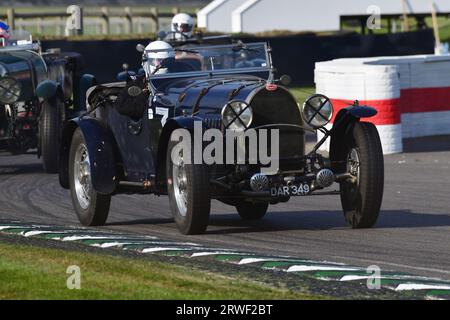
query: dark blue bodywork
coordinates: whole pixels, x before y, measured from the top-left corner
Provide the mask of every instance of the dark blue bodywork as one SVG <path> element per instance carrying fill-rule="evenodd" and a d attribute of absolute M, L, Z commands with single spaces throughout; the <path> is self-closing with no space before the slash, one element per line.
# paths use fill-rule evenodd
<path fill-rule="evenodd" d="M 88 143 L 94 188 L 100 193 L 112 193 L 111 190 L 120 191 L 117 187 L 117 181 L 137 182 L 154 181 L 158 185 L 164 181 L 164 168 L 168 142 L 172 131 L 178 128 L 193 129 L 195 122 L 201 121 L 205 129 L 210 128 L 222 129 L 221 112 L 224 106 L 232 100 L 241 100 L 251 104 L 254 111 L 254 127 L 261 125 L 291 124 L 300 125 L 302 121 L 297 103 L 289 91 L 280 86 L 275 90 L 270 91 L 266 89 L 266 80 L 251 74 L 249 75 L 226 75 L 214 77 L 207 76 L 199 77 L 163 79 L 154 82 L 155 90 L 148 98 L 148 105 L 139 119 L 134 119 L 118 112 L 113 103 L 105 103 L 86 115 L 69 122 L 64 131 L 61 150 L 60 182 L 63 187 L 68 188 L 68 157 L 70 149 L 71 136 L 76 128 L 80 127 Z M 295 139 L 282 139 L 281 150 L 285 150 L 286 165 L 290 166 L 289 162 L 297 162 L 304 154 L 304 130 L 286 130 L 285 137 L 295 137 Z M 114 85 L 118 93 L 126 89 L 126 82 Z M 92 165 L 100 161 L 102 165 L 97 167 Z M 105 146 L 107 152 L 97 146 Z"/>
<path fill-rule="evenodd" d="M 154 188 L 147 192 L 165 193 L 165 167 L 167 148 L 171 133 L 178 128 L 192 130 L 195 122 L 201 122 L 204 129 L 210 128 L 223 129 L 221 114 L 223 107 L 233 100 L 246 101 L 253 109 L 253 119 L 251 128 L 280 128 L 280 169 L 287 171 L 292 170 L 301 170 L 305 165 L 305 132 L 299 106 L 290 92 L 282 86 L 267 86 L 268 72 L 245 74 L 204 75 L 185 77 L 160 77 L 151 80 L 146 106 L 139 117 L 132 117 L 120 111 L 116 102 L 103 98 L 95 105 L 89 105 L 87 114 L 68 123 L 64 131 L 61 151 L 60 180 L 63 187 L 68 188 L 68 160 L 72 135 L 77 127 L 81 129 L 88 145 L 94 189 L 100 193 L 109 194 L 131 191 L 121 187 L 121 183 L 144 184 L 149 181 Z M 123 82 L 101 87 L 95 87 L 87 99 L 98 101 L 95 97 L 103 94 L 107 96 L 119 96 L 127 92 L 131 82 Z M 344 132 L 348 123 L 373 115 L 374 110 L 366 107 L 353 107 L 344 110 L 337 116 L 347 123 L 339 132 Z M 214 168 L 214 170 L 222 173 L 228 168 Z"/>

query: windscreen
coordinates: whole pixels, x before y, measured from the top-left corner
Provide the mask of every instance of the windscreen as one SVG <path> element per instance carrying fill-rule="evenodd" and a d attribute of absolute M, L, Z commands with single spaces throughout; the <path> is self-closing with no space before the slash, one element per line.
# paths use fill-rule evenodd
<path fill-rule="evenodd" d="M 265 71 L 270 68 L 270 64 L 268 60 L 267 47 L 265 43 L 241 44 L 202 47 L 200 46 L 190 47 L 183 49 L 174 49 L 175 53 L 175 58 L 170 58 L 153 74 L 149 76 L 154 78 L 167 76 L 169 74 L 183 76 L 183 73 L 191 72 L 202 73 L 211 73 L 228 71 L 238 73 L 250 70 L 255 71 Z M 148 59 L 147 61 L 152 62 L 151 57 L 160 51 L 145 52 Z M 157 72 L 160 70 L 164 70 L 164 72 Z"/>

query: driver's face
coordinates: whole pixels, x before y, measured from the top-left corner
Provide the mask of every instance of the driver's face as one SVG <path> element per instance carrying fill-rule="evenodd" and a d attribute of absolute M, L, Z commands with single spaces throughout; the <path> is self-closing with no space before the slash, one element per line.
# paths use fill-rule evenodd
<path fill-rule="evenodd" d="M 175 24 L 175 29 L 179 31 L 180 32 L 186 33 L 191 31 L 191 26 L 188 24 Z"/>
<path fill-rule="evenodd" d="M 163 63 L 164 59 L 154 58 L 153 60 L 152 58 L 151 64 L 155 67 L 157 67 Z"/>

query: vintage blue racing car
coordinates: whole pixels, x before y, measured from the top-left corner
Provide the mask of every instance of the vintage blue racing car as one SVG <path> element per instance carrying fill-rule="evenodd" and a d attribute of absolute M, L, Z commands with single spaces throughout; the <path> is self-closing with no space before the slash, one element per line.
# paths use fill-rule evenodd
<path fill-rule="evenodd" d="M 145 194 L 168 195 L 173 216 L 181 234 L 199 234 L 205 232 L 209 221 L 211 198 L 235 207 L 242 219 L 262 219 L 270 205 L 288 201 L 293 196 L 328 195 L 340 195 L 345 219 L 353 228 L 366 228 L 374 225 L 379 213 L 383 195 L 384 171 L 382 148 L 376 126 L 360 119 L 375 116 L 376 110 L 368 106 L 350 105 L 337 113 L 331 131 L 325 127 L 333 117 L 333 105 L 324 95 L 314 95 L 301 106 L 284 86 L 288 78 L 275 79 L 270 47 L 265 43 L 246 44 L 239 42 L 235 44 L 172 49 L 168 46 L 161 50 L 142 49 L 145 75 L 129 76 L 122 82 L 92 86 L 87 93 L 87 112 L 67 123 L 62 134 L 59 177 L 62 186 L 70 190 L 74 208 L 81 223 L 85 225 L 103 225 L 108 217 L 111 197 L 116 194 Z M 198 128 L 224 141 L 232 134 L 244 134 L 244 140 L 232 137 L 232 149 L 224 150 L 222 160 L 242 150 L 243 158 L 235 162 L 221 161 L 210 163 L 194 158 L 208 149 L 205 137 L 195 135 Z M 272 156 L 276 154 L 277 170 L 269 169 L 259 153 L 255 158 L 249 147 L 250 132 L 260 133 L 264 130 L 276 130 L 279 139 L 272 140 L 271 133 L 257 141 L 257 151 L 268 147 Z M 326 136 L 307 152 L 305 146 L 305 133 L 321 130 Z M 179 147 L 179 133 L 191 133 L 186 144 L 192 147 L 193 152 Z M 325 154 L 317 150 L 330 138 L 330 152 Z M 330 189 L 333 185 L 339 185 L 338 190 Z"/>
<path fill-rule="evenodd" d="M 39 42 L 33 42 L 30 34 L 25 31 L 12 32 L 8 39 L 0 38 L 0 149 L 6 150 L 14 154 L 24 153 L 31 149 L 37 148 L 38 155 L 42 158 L 44 170 L 49 173 L 56 173 L 58 169 L 59 142 L 64 120 L 73 118 L 81 106 L 83 110 L 84 100 L 78 93 L 84 94 L 86 89 L 80 89 L 80 80 L 82 68 L 82 60 L 80 55 L 76 53 L 62 53 L 58 50 L 54 49 L 43 52 Z"/>

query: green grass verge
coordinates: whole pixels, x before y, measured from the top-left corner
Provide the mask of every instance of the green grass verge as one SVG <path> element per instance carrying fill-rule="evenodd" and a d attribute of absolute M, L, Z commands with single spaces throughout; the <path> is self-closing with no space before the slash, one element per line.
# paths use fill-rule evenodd
<path fill-rule="evenodd" d="M 306 99 L 316 93 L 315 88 L 313 87 L 292 87 L 288 89 L 292 92 L 292 93 L 299 104 L 302 105 Z"/>
<path fill-rule="evenodd" d="M 231 277 L 166 263 L 156 262 L 143 259 L 136 259 L 99 254 L 53 249 L 24 245 L 15 245 L 0 243 L 0 300 L 5 299 L 314 299 L 318 298 L 262 284 L 239 276 Z M 66 274 L 67 267 L 75 264 L 81 268 L 81 290 L 69 290 L 66 285 L 67 279 L 71 274 Z"/>

